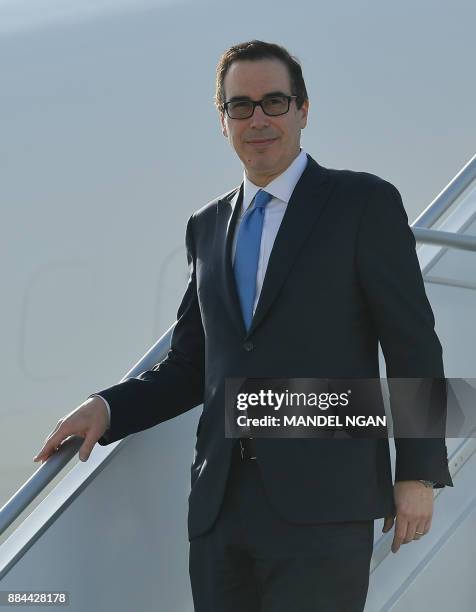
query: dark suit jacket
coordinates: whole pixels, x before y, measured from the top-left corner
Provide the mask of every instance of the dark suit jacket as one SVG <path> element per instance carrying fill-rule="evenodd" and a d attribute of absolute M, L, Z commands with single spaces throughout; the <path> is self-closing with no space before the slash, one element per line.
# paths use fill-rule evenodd
<path fill-rule="evenodd" d="M 227 478 L 234 439 L 225 437 L 224 392 L 225 378 L 379 378 L 378 340 L 382 346 L 388 377 L 444 377 L 441 345 L 434 330 L 434 317 L 424 289 L 413 236 L 398 190 L 390 183 L 369 173 L 324 168 L 308 155 L 308 164 L 293 192 L 274 243 L 260 297 L 249 332 L 245 331 L 234 281 L 230 254 L 233 232 L 241 202 L 242 186 L 211 202 L 193 214 L 187 224 L 186 245 L 191 274 L 179 310 L 168 357 L 149 371 L 99 392 L 111 405 L 111 427 L 99 441 L 102 446 L 165 421 L 203 403 L 197 434 L 195 458 L 191 468 L 191 492 L 189 498 L 189 539 L 200 535 L 210 528 L 219 512 Z M 256 450 L 265 488 L 276 511 L 286 520 L 298 523 L 362 520 L 383 517 L 395 511 L 388 439 L 256 438 Z M 444 438 L 396 438 L 396 480 L 425 479 L 452 486 Z"/>

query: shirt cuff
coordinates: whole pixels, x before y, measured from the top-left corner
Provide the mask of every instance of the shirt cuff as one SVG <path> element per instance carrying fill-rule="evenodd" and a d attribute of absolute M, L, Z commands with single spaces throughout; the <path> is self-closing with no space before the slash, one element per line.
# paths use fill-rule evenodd
<path fill-rule="evenodd" d="M 106 430 L 107 432 L 110 428 L 111 418 L 111 411 L 110 406 L 108 402 L 105 398 L 98 394 L 93 394 L 88 397 L 98 397 L 102 399 L 106 406 L 108 413 L 108 418 L 109 418 L 108 422 L 108 426 Z"/>

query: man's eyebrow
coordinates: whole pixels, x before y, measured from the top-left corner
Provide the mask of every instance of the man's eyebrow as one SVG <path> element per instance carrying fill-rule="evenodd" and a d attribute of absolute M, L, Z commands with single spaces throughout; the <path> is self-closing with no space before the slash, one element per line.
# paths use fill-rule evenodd
<path fill-rule="evenodd" d="M 274 91 L 264 94 L 263 98 L 275 96 L 279 95 L 282 96 L 287 96 L 288 94 L 278 90 L 279 91 Z M 232 96 L 228 101 L 246 100 L 250 100 L 252 99 L 248 96 Z"/>

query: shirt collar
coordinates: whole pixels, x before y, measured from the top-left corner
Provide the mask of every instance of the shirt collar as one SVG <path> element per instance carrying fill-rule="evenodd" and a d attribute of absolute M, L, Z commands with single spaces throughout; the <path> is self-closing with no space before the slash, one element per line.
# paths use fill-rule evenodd
<path fill-rule="evenodd" d="M 275 198 L 279 199 L 287 204 L 307 164 L 307 155 L 302 148 L 298 155 L 288 167 L 287 169 L 270 182 L 267 186 L 262 189 L 269 193 Z M 251 182 L 246 175 L 246 170 L 243 176 L 244 185 L 243 198 L 241 212 L 243 213 L 248 207 L 252 201 L 260 187 Z"/>

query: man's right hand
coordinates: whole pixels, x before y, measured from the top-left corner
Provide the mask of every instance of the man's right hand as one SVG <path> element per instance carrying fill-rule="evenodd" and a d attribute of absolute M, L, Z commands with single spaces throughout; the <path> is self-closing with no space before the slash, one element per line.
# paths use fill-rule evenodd
<path fill-rule="evenodd" d="M 41 464 L 45 461 L 55 452 L 65 439 L 72 435 L 76 435 L 84 438 L 84 441 L 79 450 L 79 458 L 83 461 L 87 460 L 97 440 L 101 438 L 109 426 L 109 416 L 107 408 L 104 401 L 99 397 L 91 397 L 84 402 L 70 413 L 59 420 L 56 426 L 46 439 L 45 443 L 39 452 L 34 458 L 34 463 L 41 460 Z"/>

